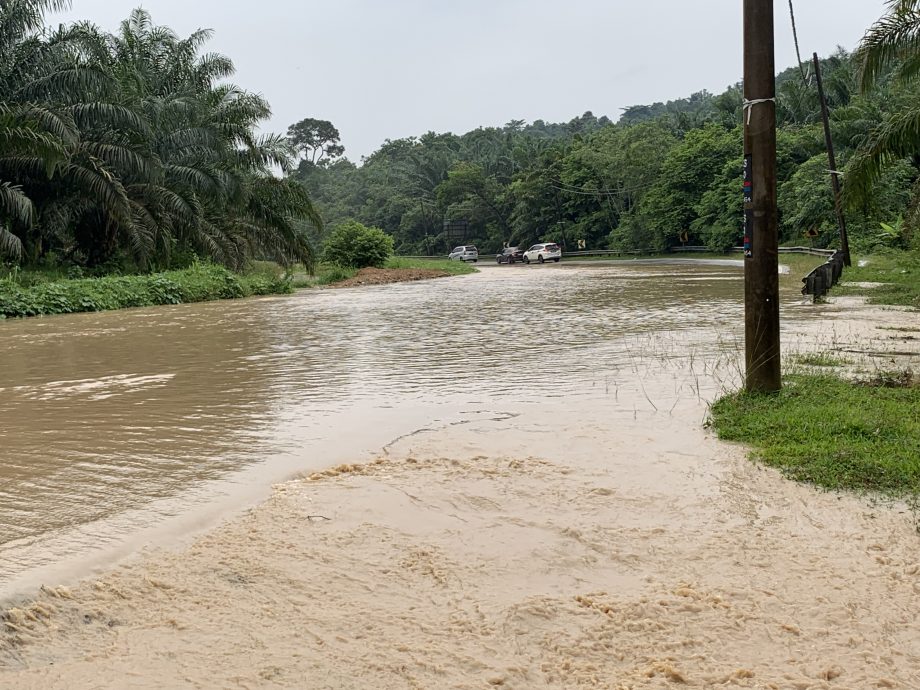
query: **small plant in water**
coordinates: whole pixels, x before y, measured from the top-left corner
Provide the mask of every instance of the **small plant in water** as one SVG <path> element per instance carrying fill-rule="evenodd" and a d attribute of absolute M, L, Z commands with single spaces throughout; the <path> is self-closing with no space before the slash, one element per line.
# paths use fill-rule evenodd
<path fill-rule="evenodd" d="M 829 353 L 812 353 L 797 355 L 792 358 L 793 363 L 809 366 L 820 367 L 837 367 L 844 366 L 851 363 L 849 360 L 835 356 Z"/>
<path fill-rule="evenodd" d="M 872 378 L 865 382 L 865 385 L 869 386 L 887 388 L 906 388 L 918 385 L 918 381 L 915 379 L 913 371 L 908 368 L 901 370 L 885 370 L 877 372 Z"/>

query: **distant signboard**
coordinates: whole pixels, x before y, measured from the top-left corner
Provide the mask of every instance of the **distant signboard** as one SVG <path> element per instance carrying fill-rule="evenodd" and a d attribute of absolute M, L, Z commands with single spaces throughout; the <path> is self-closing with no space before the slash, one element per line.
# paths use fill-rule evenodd
<path fill-rule="evenodd" d="M 445 220 L 443 226 L 444 232 L 449 241 L 457 242 L 461 242 L 466 240 L 468 232 L 468 221 L 464 220 Z"/>

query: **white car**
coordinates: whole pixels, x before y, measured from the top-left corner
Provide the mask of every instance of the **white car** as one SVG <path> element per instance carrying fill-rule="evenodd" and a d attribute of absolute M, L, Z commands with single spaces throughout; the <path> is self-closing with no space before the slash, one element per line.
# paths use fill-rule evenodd
<path fill-rule="evenodd" d="M 533 261 L 540 263 L 551 260 L 555 262 L 559 262 L 562 255 L 561 247 L 555 243 L 542 243 L 534 245 L 524 252 L 523 258 L 524 262 L 529 264 Z"/>
<path fill-rule="evenodd" d="M 449 254 L 448 259 L 453 260 L 477 262 L 478 260 L 478 251 L 476 247 L 471 245 L 466 245 L 462 246 L 458 246 Z"/>

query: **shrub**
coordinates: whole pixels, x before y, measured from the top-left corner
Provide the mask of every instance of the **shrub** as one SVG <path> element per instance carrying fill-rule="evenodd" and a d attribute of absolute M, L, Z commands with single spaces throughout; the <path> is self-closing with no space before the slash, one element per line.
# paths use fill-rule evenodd
<path fill-rule="evenodd" d="M 96 311 L 133 307 L 184 303 L 258 295 L 290 293 L 293 289 L 290 278 L 286 274 L 275 277 L 269 275 L 239 276 L 220 266 L 204 263 L 196 263 L 186 269 L 146 275 L 112 276 L 93 278 L 67 279 L 23 285 L 19 275 L 0 279 L 0 318 Z"/>
<path fill-rule="evenodd" d="M 340 266 L 351 268 L 382 267 L 393 251 L 394 245 L 393 238 L 377 227 L 367 227 L 356 221 L 347 221 L 333 228 L 324 245 L 324 261 Z"/>

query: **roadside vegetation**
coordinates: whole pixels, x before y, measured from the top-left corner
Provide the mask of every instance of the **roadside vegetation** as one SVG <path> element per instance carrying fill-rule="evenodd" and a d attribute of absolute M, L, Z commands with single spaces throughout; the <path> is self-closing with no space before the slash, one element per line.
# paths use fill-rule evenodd
<path fill-rule="evenodd" d="M 459 240 L 444 228 L 466 227 L 464 242 L 476 244 L 485 258 L 507 244 L 528 246 L 537 241 L 558 241 L 571 252 L 581 239 L 588 249 L 662 253 L 682 244 L 704 245 L 717 253 L 740 244 L 740 193 L 743 100 L 740 82 L 715 95 L 704 90 L 670 102 L 630 106 L 615 120 L 588 112 L 564 123 L 514 121 L 461 134 L 437 133 L 387 141 L 359 165 L 348 160 L 334 124 L 310 116 L 290 126 L 285 136 L 257 133 L 271 109 L 264 98 L 228 83 L 235 70 L 229 57 L 208 51 L 209 29 L 182 36 L 136 8 L 113 34 L 85 22 L 53 27 L 52 12 L 70 6 L 68 0 L 19 0 L 0 4 L 0 53 L 11 58 L 0 63 L 0 264 L 21 275 L 59 270 L 61 277 L 145 276 L 188 267 L 196 260 L 245 274 L 254 261 L 270 261 L 293 273 L 292 286 L 341 282 L 363 266 L 385 267 L 393 254 L 444 256 Z M 920 139 L 917 71 L 920 0 L 893 0 L 853 54 L 840 50 L 821 60 L 839 163 L 845 177 L 846 213 L 854 253 L 920 251 Z M 790 67 L 777 76 L 779 230 L 782 245 L 835 246 L 837 235 L 814 72 L 806 65 Z M 909 286 L 917 259 L 891 256 L 892 267 L 872 299 L 917 306 L 917 295 Z M 843 280 L 873 280 L 854 268 Z"/>
<path fill-rule="evenodd" d="M 409 272 L 419 270 L 431 270 L 450 275 L 464 275 L 475 273 L 477 269 L 473 265 L 457 261 L 450 261 L 446 259 L 412 259 L 389 256 L 380 269 L 396 269 Z M 317 265 L 312 275 L 304 272 L 295 273 L 291 284 L 296 288 L 302 288 L 324 286 L 342 282 L 354 278 L 360 269 L 342 267 L 337 265 L 323 262 Z"/>
<path fill-rule="evenodd" d="M 900 498 L 920 497 L 920 386 L 911 372 L 880 372 L 866 382 L 854 382 L 832 374 L 796 375 L 788 377 L 780 394 L 769 395 L 740 392 L 717 401 L 711 409 L 712 423 L 720 438 L 753 446 L 753 458 L 779 469 L 791 478 L 812 483 L 823 488 L 878 492 Z"/>
<path fill-rule="evenodd" d="M 393 238 L 377 227 L 368 227 L 354 220 L 339 223 L 327 236 L 324 245 L 323 258 L 325 262 L 345 268 L 361 269 L 367 267 L 383 267 L 393 252 Z"/>
<path fill-rule="evenodd" d="M 905 306 L 920 310 L 920 252 L 890 252 L 869 255 L 844 272 L 844 284 L 834 288 L 833 294 L 854 294 L 865 295 L 872 304 Z"/>
<path fill-rule="evenodd" d="M 660 252 L 682 244 L 705 246 L 716 252 L 740 244 L 743 93 L 739 82 L 716 94 L 701 90 L 677 101 L 630 106 L 615 120 L 589 112 L 563 123 L 513 120 L 500 127 L 482 127 L 466 133 L 434 133 L 388 141 L 359 165 L 347 160 L 332 123 L 308 120 L 293 127 L 314 148 L 290 176 L 303 184 L 325 219 L 332 224 L 348 218 L 380 228 L 393 237 L 397 254 L 444 255 L 458 243 L 475 244 L 483 255 L 497 252 L 503 245 L 525 246 L 544 241 L 560 242 L 570 252 L 583 240 L 587 249 Z M 920 138 L 916 49 L 920 0 L 894 0 L 854 53 L 839 50 L 821 60 L 838 163 L 846 181 L 846 218 L 853 252 L 916 248 Z M 786 245 L 836 246 L 838 234 L 814 70 L 809 64 L 789 68 L 777 76 L 779 242 Z M 444 230 L 444 220 L 467 224 L 465 238 Z"/>
<path fill-rule="evenodd" d="M 856 373 L 852 361 L 830 351 L 793 356 L 781 392 L 770 395 L 741 392 L 723 397 L 711 407 L 711 421 L 720 438 L 753 446 L 752 458 L 782 470 L 789 478 L 809 482 L 824 488 L 874 492 L 920 502 L 920 375 L 909 369 Z M 834 294 L 866 294 L 872 303 L 920 308 L 920 258 L 915 253 L 890 251 L 859 258 L 845 272 L 846 281 L 879 284 L 873 287 L 844 285 L 834 288 Z M 907 326 L 896 330 L 911 338 L 918 329 Z"/>
<path fill-rule="evenodd" d="M 261 295 L 290 293 L 293 289 L 292 282 L 286 274 L 272 270 L 255 270 L 242 274 L 232 272 L 222 266 L 203 262 L 185 269 L 144 275 L 117 276 L 113 275 L 91 278 L 62 278 L 43 280 L 49 276 L 30 274 L 22 276 L 12 273 L 0 280 L 0 319 L 7 318 L 100 311 L 124 308 L 186 303 Z"/>
<path fill-rule="evenodd" d="M 312 274 L 304 271 L 293 272 L 274 262 L 257 261 L 241 272 L 233 272 L 222 266 L 207 262 L 196 262 L 185 269 L 137 275 L 108 275 L 84 278 L 80 270 L 51 269 L 25 272 L 14 269 L 0 272 L 0 319 L 110 310 L 124 308 L 186 303 L 274 294 L 288 294 L 297 289 L 325 286 L 353 279 L 360 269 L 325 263 L 317 264 Z M 411 272 L 420 270 L 435 271 L 449 275 L 473 274 L 477 269 L 468 264 L 440 259 L 407 259 L 389 256 L 379 268 Z"/>
<path fill-rule="evenodd" d="M 323 225 L 303 186 L 274 173 L 296 165 L 296 150 L 284 136 L 257 133 L 259 125 L 271 114 L 268 102 L 227 82 L 234 72 L 232 60 L 205 48 L 212 32 L 202 29 L 182 38 L 168 27 L 155 25 L 146 10 L 136 8 L 113 34 L 85 22 L 50 28 L 45 13 L 69 6 L 68 0 L 17 0 L 0 3 L 0 194 L 0 262 L 28 269 L 39 267 L 76 267 L 100 273 L 140 273 L 181 267 L 189 254 L 241 271 L 254 258 L 269 259 L 285 265 L 311 264 L 315 257 L 308 235 Z"/>
<path fill-rule="evenodd" d="M 741 392 L 719 399 L 711 408 L 711 421 L 720 438 L 752 445 L 754 458 L 782 470 L 789 477 L 826 488 L 873 492 L 906 499 L 916 506 L 920 503 L 920 381 L 913 370 L 877 371 L 858 380 L 846 361 L 831 353 L 800 356 L 795 363 L 800 371 L 787 376 L 781 391 L 771 395 Z M 917 106 L 917 75 L 920 70 L 920 0 L 892 0 L 886 4 L 886 15 L 872 27 L 851 59 L 853 82 L 860 92 L 848 105 L 837 107 L 834 118 L 838 137 L 841 130 L 858 131 L 852 118 L 862 107 L 870 125 L 847 156 L 845 192 L 851 221 L 862 216 L 864 223 L 856 228 L 854 266 L 844 271 L 844 284 L 834 289 L 835 294 L 854 293 L 867 295 L 871 303 L 920 308 L 920 183 L 918 173 L 920 162 L 920 110 Z M 891 181 L 903 174 L 903 201 L 889 206 L 890 220 L 865 212 L 868 206 L 891 198 Z M 807 194 L 807 186 L 803 178 L 794 193 Z M 873 215 L 877 222 L 865 222 Z"/>

